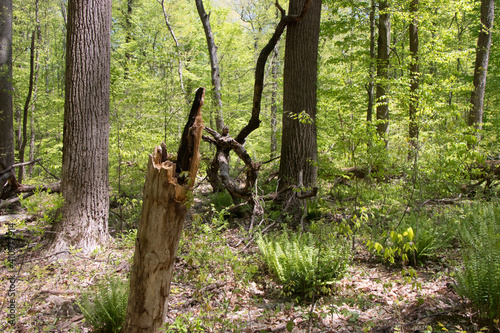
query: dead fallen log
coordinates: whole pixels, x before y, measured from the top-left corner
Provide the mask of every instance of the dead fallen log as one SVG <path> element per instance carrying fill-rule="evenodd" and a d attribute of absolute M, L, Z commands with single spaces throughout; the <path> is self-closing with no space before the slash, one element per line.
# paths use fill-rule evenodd
<path fill-rule="evenodd" d="M 461 186 L 461 192 L 469 196 L 474 195 L 481 188 L 485 191 L 489 190 L 500 182 L 500 160 L 495 159 L 493 160 L 486 160 L 485 162 L 476 164 L 468 167 L 467 173 L 468 173 L 470 181 L 469 184 L 465 184 Z"/>
<path fill-rule="evenodd" d="M 344 176 L 347 176 L 352 179 L 367 179 L 371 175 L 377 172 L 378 172 L 378 168 L 373 166 L 361 165 L 363 166 L 357 166 L 345 168 L 342 169 L 342 176 L 339 176 L 345 178 Z"/>
<path fill-rule="evenodd" d="M 0 209 L 4 208 L 23 199 L 25 199 L 41 191 L 45 192 L 54 193 L 60 193 L 61 189 L 60 186 L 60 182 L 52 184 L 46 185 L 26 185 L 20 184 L 16 182 L 17 188 L 9 192 L 9 196 L 0 202 Z"/>
<path fill-rule="evenodd" d="M 1 183 L 0 192 L 0 209 L 8 206 L 13 203 L 20 201 L 19 194 L 23 192 L 23 199 L 33 195 L 37 191 L 41 191 L 60 192 L 60 182 L 47 185 L 24 185 L 18 182 L 15 176 L 14 169 L 20 167 L 36 163 L 41 161 L 41 157 L 34 160 L 22 163 L 13 164 L 4 170 L 0 171 L 0 185 Z"/>
<path fill-rule="evenodd" d="M 199 145 L 201 140 L 203 125 L 201 114 L 201 107 L 204 101 L 205 88 L 198 88 L 192 107 L 188 122 L 185 127 L 180 144 L 176 162 L 169 160 L 165 147 L 156 147 L 149 160 L 143 192 L 143 202 L 140 222 L 137 234 L 133 264 L 130 275 L 130 290 L 128 302 L 126 320 L 123 332 L 133 333 L 140 332 L 157 332 L 164 323 L 168 308 L 167 304 L 173 272 L 175 258 L 187 210 L 190 193 L 195 181 L 199 162 Z"/>

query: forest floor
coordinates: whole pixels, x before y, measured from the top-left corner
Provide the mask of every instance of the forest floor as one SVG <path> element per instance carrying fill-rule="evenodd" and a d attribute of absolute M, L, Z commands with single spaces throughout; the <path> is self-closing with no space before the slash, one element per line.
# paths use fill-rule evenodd
<path fill-rule="evenodd" d="M 282 294 L 280 288 L 264 270 L 258 258 L 256 243 L 249 243 L 240 228 L 230 228 L 219 232 L 207 230 L 201 233 L 188 224 L 181 242 L 169 302 L 168 322 L 171 331 L 188 332 L 430 332 L 442 331 L 472 332 L 481 330 L 473 322 L 467 306 L 455 292 L 450 274 L 453 268 L 447 259 L 457 256 L 454 252 L 440 254 L 433 260 L 417 268 L 419 288 L 415 288 L 402 277 L 402 266 L 388 266 L 367 252 L 362 244 L 357 244 L 347 275 L 336 285 L 332 294 L 318 297 L 313 301 L 298 303 Z M 81 294 L 107 276 L 113 276 L 125 280 L 130 270 L 134 248 L 134 235 L 113 239 L 106 248 L 97 251 L 91 256 L 83 256 L 73 250 L 65 261 L 56 261 L 35 250 L 42 240 L 37 219 L 18 224 L 15 234 L 20 238 L 11 249 L 16 257 L 15 270 L 7 269 L 8 254 L 5 236 L 5 223 L 1 228 L 3 250 L 0 255 L 3 264 L 0 273 L 0 328 L 2 332 L 91 332 L 77 304 Z M 15 326 L 8 323 L 9 304 L 14 300 Z M 15 297 L 8 296 L 8 289 L 15 286 Z M 8 279 L 17 276 L 13 284 Z"/>

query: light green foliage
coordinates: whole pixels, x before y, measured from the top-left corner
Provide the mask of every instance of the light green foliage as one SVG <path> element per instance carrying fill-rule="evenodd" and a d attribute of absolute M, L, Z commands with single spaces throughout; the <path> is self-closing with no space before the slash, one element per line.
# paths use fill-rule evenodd
<path fill-rule="evenodd" d="M 35 216 L 45 223 L 47 224 L 51 224 L 55 221 L 59 220 L 61 216 L 59 209 L 63 206 L 64 200 L 61 194 L 57 193 L 51 193 L 36 189 L 33 196 L 31 196 L 25 199 L 22 199 L 22 195 L 20 195 L 20 201 L 23 208 L 26 209 L 27 213 Z"/>
<path fill-rule="evenodd" d="M 441 251 L 449 247 L 456 238 L 457 230 L 459 225 L 457 222 L 460 211 L 455 209 L 451 209 L 429 215 L 418 211 L 407 214 L 402 220 L 394 220 L 389 223 L 388 227 L 393 229 L 389 231 L 381 230 L 366 242 L 369 250 L 373 250 L 387 261 L 393 263 L 397 260 L 401 260 L 411 265 L 422 264 L 426 259 L 435 257 Z M 397 225 L 391 226 L 392 222 Z"/>
<path fill-rule="evenodd" d="M 459 294 L 469 299 L 474 307 L 479 311 L 479 316 L 491 320 L 500 318 L 500 203 L 497 201 L 487 203 L 478 203 L 465 210 L 460 231 L 461 240 L 463 245 L 462 254 L 464 262 L 464 268 L 457 273 L 457 290 Z"/>
<path fill-rule="evenodd" d="M 179 244 L 179 255 L 190 265 L 198 268 L 197 276 L 193 276 L 191 271 L 186 275 L 180 275 L 178 278 L 192 280 L 194 278 L 201 288 L 208 283 L 212 283 L 214 273 L 218 274 L 226 271 L 229 266 L 232 272 L 237 276 L 237 280 L 243 283 L 248 282 L 250 278 L 255 274 L 256 267 L 251 256 L 247 257 L 240 256 L 231 249 L 227 244 L 227 240 L 224 234 L 226 231 L 229 223 L 226 218 L 228 214 L 226 208 L 218 211 L 212 206 L 212 210 L 204 216 L 197 214 L 193 216 L 193 220 L 190 227 L 186 228 Z"/>
<path fill-rule="evenodd" d="M 177 332 L 182 333 L 201 332 L 205 332 L 206 330 L 200 317 L 193 318 L 190 314 L 180 314 L 176 316 L 174 323 L 170 324 L 166 324 L 164 328 L 164 332 L 170 333 Z"/>
<path fill-rule="evenodd" d="M 117 240 L 118 243 L 122 246 L 128 248 L 133 248 L 135 247 L 135 243 L 137 236 L 137 229 L 131 229 L 129 230 L 124 232 L 118 235 Z"/>
<path fill-rule="evenodd" d="M 111 333 L 119 333 L 125 321 L 126 312 L 128 297 L 129 285 L 127 281 L 123 281 L 113 277 L 110 277 L 98 283 L 96 287 L 91 291 L 87 291 L 83 293 L 78 303 L 87 323 L 92 326 L 94 332 Z"/>
<path fill-rule="evenodd" d="M 333 234 L 317 234 L 310 232 L 299 234 L 285 230 L 281 234 L 270 237 L 258 237 L 257 242 L 259 249 L 268 268 L 278 282 L 282 284 L 285 293 L 310 298 L 314 292 L 326 292 L 335 282 L 343 277 L 346 271 L 348 263 L 348 245 Z"/>

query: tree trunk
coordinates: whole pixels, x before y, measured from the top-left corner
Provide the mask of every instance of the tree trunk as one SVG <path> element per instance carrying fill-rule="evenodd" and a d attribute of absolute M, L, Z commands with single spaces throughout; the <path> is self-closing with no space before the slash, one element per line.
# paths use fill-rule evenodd
<path fill-rule="evenodd" d="M 19 155 L 19 163 L 23 163 L 25 150 L 27 143 L 27 131 L 28 123 L 29 107 L 31 102 L 31 98 L 33 93 L 34 82 L 35 68 L 35 54 L 37 29 L 32 32 L 30 52 L 30 65 L 29 84 L 28 93 L 26 98 L 22 116 L 22 134 L 20 142 Z M 23 181 L 24 167 L 20 167 L 18 171 L 18 175 L 17 179 L 20 184 Z"/>
<path fill-rule="evenodd" d="M 373 111 L 375 99 L 375 93 L 374 88 L 375 84 L 374 81 L 376 69 L 375 44 L 375 31 L 376 26 L 375 13 L 376 9 L 375 0 L 371 0 L 370 21 L 370 59 L 369 76 L 369 80 L 367 88 L 368 96 L 367 121 L 371 123 L 372 119 Z"/>
<path fill-rule="evenodd" d="M 132 42 L 133 38 L 132 24 L 133 2 L 135 0 L 127 0 L 127 10 L 125 14 L 125 32 L 126 34 L 125 39 L 125 43 L 127 44 L 127 48 L 125 53 L 124 76 L 124 80 L 127 80 L 129 77 L 129 73 L 132 56 L 129 50 L 130 48 L 128 45 Z"/>
<path fill-rule="evenodd" d="M 256 180 L 256 177 L 260 163 L 253 163 L 249 155 L 243 147 L 248 135 L 260 126 L 260 115 L 262 95 L 264 86 L 265 65 L 269 56 L 276 46 L 287 25 L 298 22 L 306 16 L 311 0 L 307 0 L 302 7 L 302 11 L 297 15 L 286 15 L 284 10 L 276 1 L 276 5 L 281 13 L 281 18 L 272 36 L 266 45 L 261 51 L 258 57 L 255 70 L 255 77 L 251 118 L 246 126 L 242 128 L 234 140 L 229 134 L 229 129 L 225 127 L 221 134 L 208 128 L 204 129 L 211 134 L 213 138 L 203 136 L 204 140 L 216 145 L 217 149 L 216 155 L 213 160 L 210 167 L 207 171 L 208 178 L 213 188 L 214 192 L 218 191 L 221 185 L 225 187 L 234 198 L 251 198 L 248 192 L 252 190 L 251 184 Z M 229 175 L 229 154 L 232 149 L 247 165 L 247 179 L 244 187 L 240 187 Z"/>
<path fill-rule="evenodd" d="M 273 159 L 276 154 L 278 146 L 277 139 L 277 111 L 278 107 L 277 105 L 278 83 L 278 75 L 279 53 L 279 44 L 276 44 L 273 52 L 272 65 L 272 80 L 271 103 L 271 137 L 270 158 Z"/>
<path fill-rule="evenodd" d="M 283 123 L 281 154 L 281 161 L 279 170 L 280 182 L 280 190 L 298 184 L 299 173 L 303 172 L 303 184 L 307 187 L 315 185 L 317 178 L 317 152 L 316 119 L 317 59 L 319 36 L 319 29 L 321 10 L 321 0 L 312 0 L 308 12 L 301 21 L 289 25 L 287 31 L 285 51 L 283 94 Z M 289 10 L 290 14 L 298 13 L 304 5 L 304 0 L 291 0 Z"/>
<path fill-rule="evenodd" d="M 210 20 L 210 15 L 206 13 L 203 4 L 203 0 L 196 0 L 196 4 L 197 8 L 205 33 L 210 60 L 211 68 L 211 77 L 213 89 L 213 103 L 215 108 L 216 114 L 216 128 L 219 133 L 222 133 L 224 122 L 222 112 L 221 85 L 220 80 L 219 65 L 217 55 L 217 47 L 215 43 L 214 36 L 211 29 Z"/>
<path fill-rule="evenodd" d="M 389 110 L 387 93 L 388 79 L 389 55 L 390 29 L 390 18 L 389 9 L 386 1 L 380 1 L 379 6 L 379 27 L 377 65 L 377 81 L 376 90 L 377 106 L 376 110 L 378 123 L 377 126 L 377 131 L 380 137 L 382 137 L 387 142 L 387 137 L 389 121 Z"/>
<path fill-rule="evenodd" d="M 69 0 L 68 6 L 66 69 L 66 87 L 64 119 L 62 173 L 61 188 L 65 203 L 62 212 L 62 219 L 53 226 L 53 238 L 49 246 L 49 252 L 59 252 L 71 246 L 82 249 L 84 253 L 92 252 L 95 248 L 104 244 L 108 237 L 108 213 L 109 209 L 108 176 L 109 107 L 110 63 L 111 0 Z"/>
<path fill-rule="evenodd" d="M 35 51 L 35 55 L 34 64 L 35 65 L 34 72 L 34 78 L 33 97 L 32 95 L 33 102 L 31 107 L 30 122 L 30 131 L 29 160 L 31 161 L 35 159 L 35 121 L 34 123 L 35 115 L 35 103 L 37 99 L 38 93 L 38 81 L 40 64 L 39 63 L 39 52 L 38 47 Z M 36 11 L 35 13 L 36 17 L 36 30 L 37 40 L 36 45 L 41 45 L 41 30 L 39 18 L 39 1 L 37 0 L 35 1 Z M 31 176 L 33 172 L 33 168 L 34 164 L 29 164 L 28 174 Z"/>
<path fill-rule="evenodd" d="M 0 169 L 4 170 L 14 163 L 14 143 L 13 120 L 12 87 L 12 0 L 0 0 Z"/>
<path fill-rule="evenodd" d="M 162 1 L 158 1 L 162 7 L 162 9 L 164 16 L 165 23 L 169 31 L 174 42 L 177 55 L 178 68 L 177 68 L 180 85 L 182 91 L 187 105 L 189 102 L 188 95 L 185 88 L 184 83 L 182 70 L 183 66 L 183 64 L 181 56 L 180 46 L 172 27 L 169 22 L 167 12 L 166 12 L 164 0 L 160 0 Z"/>
<path fill-rule="evenodd" d="M 184 130 L 179 149 L 177 163 L 167 160 L 166 146 L 156 147 L 149 160 L 143 194 L 143 203 L 141 217 L 136 242 L 133 265 L 130 278 L 130 289 L 126 321 L 123 331 L 128 333 L 143 332 L 157 332 L 164 322 L 168 308 L 167 304 L 173 272 L 175 258 L 187 209 L 188 193 L 194 184 L 199 162 L 199 146 L 202 134 L 203 126 L 201 111 L 204 95 L 204 88 L 198 88 L 190 114 L 190 118 Z M 188 172 L 190 176 L 184 175 L 184 171 Z"/>
<path fill-rule="evenodd" d="M 409 47 L 411 56 L 410 75 L 410 92 L 409 115 L 409 128 L 410 148 L 409 157 L 415 156 L 418 145 L 418 138 L 419 130 L 417 120 L 417 109 L 419 101 L 418 91 L 419 85 L 419 75 L 418 52 L 419 48 L 418 35 L 418 0 L 413 0 L 410 4 L 410 13 L 413 17 L 409 27 Z"/>
<path fill-rule="evenodd" d="M 494 16 L 494 0 L 481 0 L 481 30 L 478 37 L 473 84 L 474 82 L 474 88 L 471 95 L 471 107 L 468 118 L 468 125 L 474 127 L 479 130 L 482 128 L 483 111 L 483 106 L 486 83 L 487 71 L 489 59 L 489 52 L 490 48 Z M 477 136 L 480 140 L 480 135 L 478 132 Z"/>

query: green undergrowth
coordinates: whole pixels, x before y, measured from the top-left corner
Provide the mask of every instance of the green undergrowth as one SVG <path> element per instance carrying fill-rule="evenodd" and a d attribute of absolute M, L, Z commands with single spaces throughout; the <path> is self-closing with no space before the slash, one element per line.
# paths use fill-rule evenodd
<path fill-rule="evenodd" d="M 208 283 L 215 283 L 219 275 L 228 272 L 235 275 L 235 280 L 240 282 L 242 285 L 248 283 L 257 271 L 257 267 L 254 256 L 250 255 L 242 255 L 229 244 L 229 240 L 228 233 L 235 232 L 239 232 L 237 230 L 229 229 L 228 210 L 224 209 L 218 210 L 212 205 L 211 210 L 203 214 L 194 214 L 190 227 L 185 229 L 179 245 L 178 255 L 191 269 L 189 270 L 176 272 L 177 278 L 183 281 L 194 281 L 201 287 Z"/>
<path fill-rule="evenodd" d="M 455 243 L 459 226 L 459 219 L 460 211 L 455 208 L 433 208 L 428 211 L 415 210 L 405 214 L 401 217 L 396 215 L 383 215 L 383 222 L 375 220 L 366 228 L 368 236 L 367 245 L 369 249 L 386 261 L 392 263 L 399 261 L 415 266 L 424 264 L 426 260 L 431 260 L 436 258 Z"/>
<path fill-rule="evenodd" d="M 463 268 L 458 271 L 456 279 L 458 293 L 469 300 L 476 310 L 480 319 L 498 323 L 500 316 L 500 206 L 499 201 L 474 204 L 465 208 L 460 229 L 460 238 L 462 246 Z"/>
<path fill-rule="evenodd" d="M 283 287 L 283 292 L 298 299 L 311 299 L 316 294 L 328 294 L 335 286 L 335 282 L 339 280 L 345 275 L 349 262 L 349 248 L 347 240 L 329 228 L 319 228 L 317 224 L 313 224 L 310 231 L 301 233 L 291 231 L 285 228 L 282 232 L 268 236 L 258 236 L 257 243 L 263 259 L 270 273 Z"/>
<path fill-rule="evenodd" d="M 115 277 L 110 277 L 97 284 L 93 290 L 84 292 L 77 304 L 79 305 L 86 322 L 93 328 L 93 332 L 108 333 L 116 333 L 120 332 L 125 321 L 126 311 L 128 298 L 129 286 L 128 281 L 123 281 Z"/>

